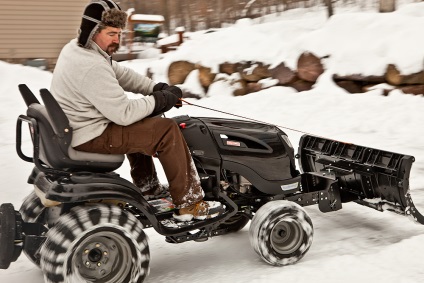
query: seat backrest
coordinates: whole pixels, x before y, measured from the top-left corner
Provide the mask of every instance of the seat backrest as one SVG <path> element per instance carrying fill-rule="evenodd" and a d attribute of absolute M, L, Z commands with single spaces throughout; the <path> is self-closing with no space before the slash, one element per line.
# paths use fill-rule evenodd
<path fill-rule="evenodd" d="M 62 152 L 66 156 L 68 156 L 68 149 L 70 146 L 72 139 L 72 127 L 70 127 L 68 118 L 63 111 L 58 103 L 50 92 L 46 89 L 41 89 L 40 92 L 41 97 L 45 105 L 49 119 L 48 120 L 53 130 L 56 137 L 55 140 L 58 144 Z"/>
<path fill-rule="evenodd" d="M 19 90 L 28 108 L 31 104 L 35 103 L 36 104 L 40 104 L 39 100 L 38 100 L 29 88 L 24 84 L 19 84 L 21 85 L 18 85 Z"/>
<path fill-rule="evenodd" d="M 39 90 L 45 106 L 40 103 L 29 89 L 21 84 L 19 88 L 24 99 L 28 106 L 27 112 L 27 116 L 36 119 L 38 124 L 39 130 L 40 144 L 39 155 L 42 162 L 54 169 L 72 172 L 82 171 L 97 172 L 109 172 L 119 168 L 122 164 L 124 159 L 124 155 L 115 155 L 91 153 L 77 151 L 71 147 L 72 135 L 72 127 L 70 127 L 68 118 L 50 92 L 46 89 Z"/>

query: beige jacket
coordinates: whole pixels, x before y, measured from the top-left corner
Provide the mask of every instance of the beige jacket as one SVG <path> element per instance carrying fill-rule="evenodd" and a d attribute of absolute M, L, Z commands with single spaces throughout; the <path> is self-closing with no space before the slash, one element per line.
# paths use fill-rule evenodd
<path fill-rule="evenodd" d="M 75 39 L 65 45 L 61 52 L 55 67 L 50 90 L 66 114 L 73 129 L 72 147 L 77 146 L 93 139 L 101 134 L 110 122 L 125 126 L 140 120 L 152 113 L 155 106 L 154 96 L 148 96 L 152 92 L 155 82 L 148 78 L 120 65 L 114 61 L 91 40 L 90 48 L 83 48 L 77 45 L 77 40 Z M 144 94 L 141 99 L 129 99 L 124 91 Z"/>

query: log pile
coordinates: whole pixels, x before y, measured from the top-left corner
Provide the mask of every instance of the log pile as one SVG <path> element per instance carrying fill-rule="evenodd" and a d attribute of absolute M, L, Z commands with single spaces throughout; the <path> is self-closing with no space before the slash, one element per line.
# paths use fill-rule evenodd
<path fill-rule="evenodd" d="M 299 56 L 295 70 L 290 69 L 283 61 L 277 66 L 270 68 L 270 66 L 261 62 L 247 61 L 234 63 L 224 62 L 219 65 L 218 73 L 213 73 L 210 68 L 186 61 L 179 61 L 173 62 L 169 67 L 168 72 L 169 84 L 182 84 L 190 73 L 195 70 L 198 70 L 199 82 L 204 89 L 206 94 L 212 82 L 228 77 L 228 81 L 235 88 L 233 95 L 238 96 L 258 91 L 271 86 L 262 82 L 266 79 L 273 79 L 274 85 L 291 87 L 300 92 L 310 90 L 324 71 L 323 59 L 311 53 L 305 52 Z M 408 94 L 420 95 L 424 94 L 424 71 L 414 74 L 402 75 L 395 65 L 388 65 L 384 76 L 365 76 L 360 74 L 344 75 L 333 74 L 333 81 L 340 87 L 351 93 L 362 93 L 367 91 L 374 86 L 383 83 L 391 85 L 384 90 L 384 95 L 388 95 L 391 90 L 395 89 L 399 89 Z"/>
<path fill-rule="evenodd" d="M 401 74 L 399 70 L 397 69 L 395 65 L 389 65 L 387 69 L 385 77 L 387 82 L 395 86 L 400 89 L 407 94 L 413 94 L 415 95 L 424 94 L 424 70 L 420 72 L 412 74 L 406 75 Z"/>
<path fill-rule="evenodd" d="M 424 95 L 424 71 L 418 72 L 419 73 L 405 75 L 400 72 L 395 65 L 389 64 L 384 75 L 385 76 L 372 76 L 354 75 L 344 76 L 334 75 L 333 78 L 336 83 L 337 84 L 351 93 L 360 93 L 368 91 L 371 86 L 383 83 L 390 85 L 388 88 L 384 89 L 384 94 L 388 95 L 391 90 L 396 89 L 400 89 L 404 94 Z"/>

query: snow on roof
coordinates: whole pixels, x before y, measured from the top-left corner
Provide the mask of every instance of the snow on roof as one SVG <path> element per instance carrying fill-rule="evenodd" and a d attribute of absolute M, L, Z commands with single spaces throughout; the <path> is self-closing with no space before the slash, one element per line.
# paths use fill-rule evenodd
<path fill-rule="evenodd" d="M 142 21 L 149 21 L 160 22 L 164 22 L 164 17 L 161 15 L 143 14 L 135 14 L 131 15 L 131 20 Z"/>

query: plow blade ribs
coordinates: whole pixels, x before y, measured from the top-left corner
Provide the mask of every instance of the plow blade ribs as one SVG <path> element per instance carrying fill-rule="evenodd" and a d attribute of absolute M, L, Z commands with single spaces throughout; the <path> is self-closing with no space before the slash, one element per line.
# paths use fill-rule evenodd
<path fill-rule="evenodd" d="M 411 198 L 409 186 L 409 178 L 412 164 L 415 160 L 413 156 L 396 153 L 338 141 L 310 135 L 302 135 L 299 146 L 299 161 L 300 167 L 303 172 L 313 172 L 325 175 L 333 175 L 338 181 L 340 192 L 341 201 L 344 202 L 354 201 L 360 204 L 382 211 L 387 210 L 413 217 L 415 221 L 424 224 L 424 218 L 417 210 Z"/>

